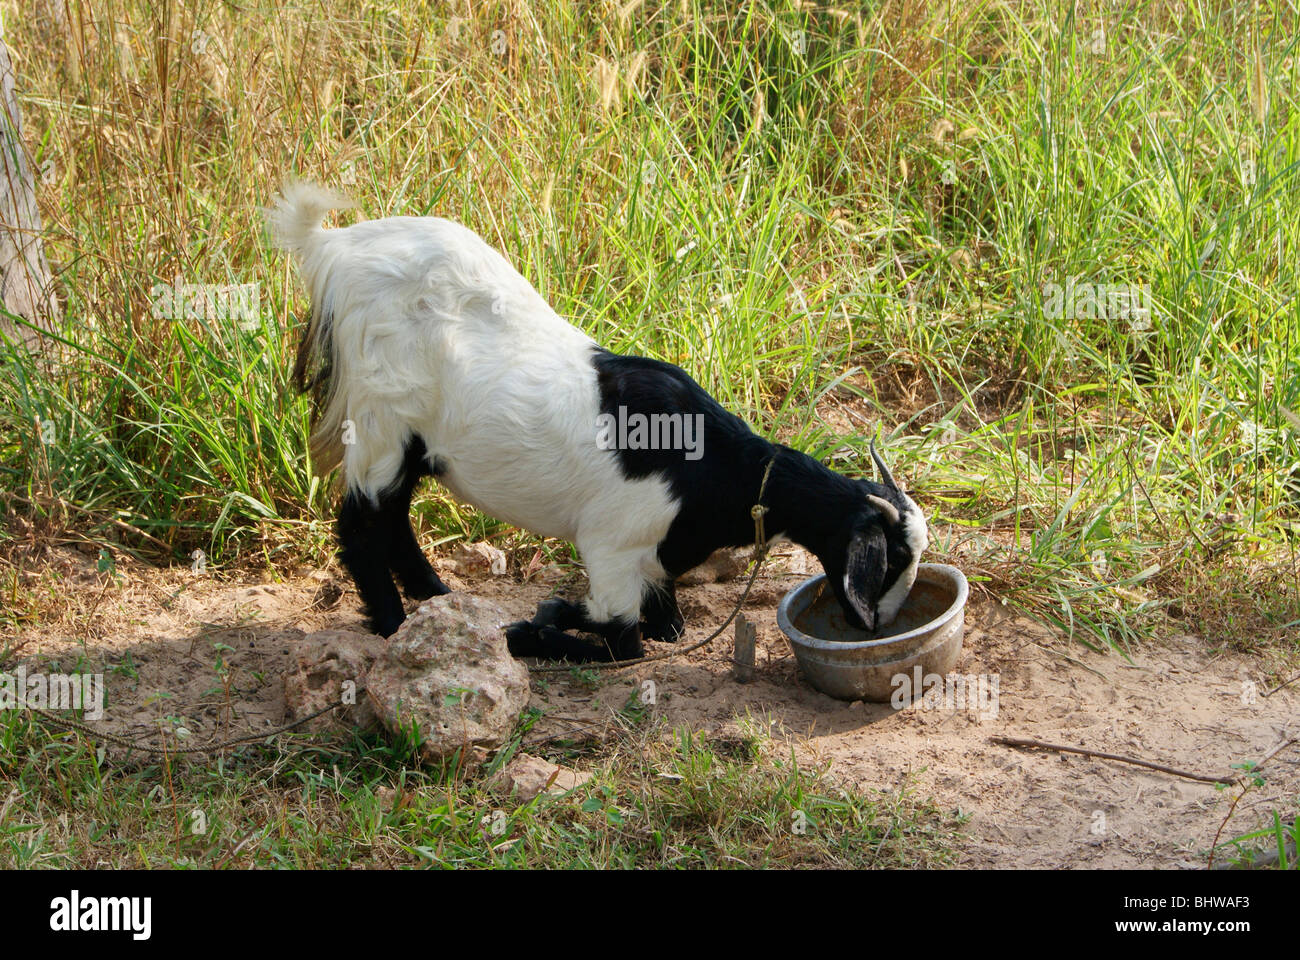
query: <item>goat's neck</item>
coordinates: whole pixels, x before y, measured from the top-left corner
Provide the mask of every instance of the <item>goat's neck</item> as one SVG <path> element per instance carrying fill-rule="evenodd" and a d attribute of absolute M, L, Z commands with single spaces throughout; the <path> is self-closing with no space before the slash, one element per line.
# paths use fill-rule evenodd
<path fill-rule="evenodd" d="M 849 523 L 861 499 L 859 490 L 853 481 L 832 471 L 810 456 L 782 445 L 772 444 L 760 468 L 766 469 L 767 459 L 773 459 L 772 468 L 762 502 L 769 509 L 764 519 L 766 534 L 770 537 L 779 533 L 819 556 L 826 552 L 832 540 Z"/>

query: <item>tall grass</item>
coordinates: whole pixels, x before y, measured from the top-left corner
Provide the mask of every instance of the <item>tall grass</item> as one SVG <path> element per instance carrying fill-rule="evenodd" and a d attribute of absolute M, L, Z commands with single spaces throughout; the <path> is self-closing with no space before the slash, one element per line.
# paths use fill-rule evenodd
<path fill-rule="evenodd" d="M 784 2 L 378 3 L 214 5 L 72 0 L 69 30 L 50 30 L 5 3 L 7 38 L 18 59 L 24 120 L 66 311 L 63 348 L 51 363 L 11 354 L 0 396 L 1 477 L 22 510 L 70 512 L 156 554 L 201 549 L 227 560 L 328 514 L 328 488 L 312 480 L 304 452 L 308 410 L 286 383 L 306 296 L 260 232 L 257 210 L 290 174 L 345 186 L 370 216 L 430 213 L 462 220 L 501 249 L 559 310 L 612 348 L 676 361 L 759 430 L 851 470 L 864 470 L 863 443 L 881 424 L 891 457 L 931 510 L 937 546 L 1000 595 L 1094 642 L 1124 644 L 1174 617 L 1239 644 L 1296 634 L 1300 594 L 1294 550 L 1300 511 L 1300 327 L 1296 272 L 1300 227 L 1297 7 L 1292 1 L 1244 9 L 1230 3 L 865 3 L 847 8 Z M 178 278 L 186 284 L 258 283 L 262 310 L 256 322 L 154 315 L 152 288 Z M 1050 283 L 1146 288 L 1150 319 L 1050 309 Z M 435 491 L 423 507 L 437 537 L 480 534 L 494 528 Z"/>

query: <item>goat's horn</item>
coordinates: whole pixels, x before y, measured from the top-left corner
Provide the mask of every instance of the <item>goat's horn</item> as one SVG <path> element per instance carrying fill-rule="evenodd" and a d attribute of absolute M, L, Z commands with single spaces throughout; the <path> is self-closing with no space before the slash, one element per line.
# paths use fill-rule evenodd
<path fill-rule="evenodd" d="M 900 516 L 896 507 L 888 501 L 880 497 L 873 495 L 868 495 L 866 499 L 879 509 L 884 516 L 885 520 L 892 526 L 900 523 Z"/>
<path fill-rule="evenodd" d="M 878 469 L 885 484 L 894 490 L 898 490 L 898 486 L 888 468 L 878 453 L 875 446 L 874 439 L 870 443 L 870 451 L 872 458 Z"/>

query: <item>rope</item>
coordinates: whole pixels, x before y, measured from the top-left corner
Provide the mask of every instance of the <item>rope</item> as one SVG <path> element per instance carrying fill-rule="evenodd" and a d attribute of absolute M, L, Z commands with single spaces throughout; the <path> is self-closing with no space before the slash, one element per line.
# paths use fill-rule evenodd
<path fill-rule="evenodd" d="M 762 502 L 774 462 L 773 458 L 768 461 L 761 483 L 757 502 L 752 506 L 750 512 L 755 524 L 755 544 L 754 565 L 748 581 L 738 601 L 727 619 L 710 636 L 683 647 L 661 653 L 628 660 L 579 664 L 536 666 L 527 667 L 531 673 L 551 673 L 566 672 L 576 669 L 615 670 L 666 660 L 685 655 L 711 643 L 721 635 L 740 612 L 750 592 L 768 552 L 768 547 L 763 517 L 770 511 Z"/>
<path fill-rule="evenodd" d="M 344 705 L 344 700 L 340 700 L 293 722 L 269 731 L 241 736 L 202 746 L 176 748 L 156 747 L 139 740 L 118 735 L 90 727 L 81 722 L 60 717 L 43 708 L 31 707 L 32 711 L 59 726 L 84 733 L 96 739 L 102 739 L 125 747 L 159 755 L 174 755 L 208 753 L 227 748 L 238 744 L 263 740 L 295 728 Z"/>

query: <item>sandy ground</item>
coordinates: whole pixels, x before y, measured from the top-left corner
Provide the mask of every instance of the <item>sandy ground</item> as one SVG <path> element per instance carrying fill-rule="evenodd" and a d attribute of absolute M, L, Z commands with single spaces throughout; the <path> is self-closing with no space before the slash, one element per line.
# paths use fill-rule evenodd
<path fill-rule="evenodd" d="M 803 682 L 774 617 L 779 596 L 818 567 L 796 547 L 784 547 L 752 591 L 744 613 L 758 628 L 758 667 L 754 681 L 740 685 L 730 675 L 730 633 L 688 657 L 622 670 L 595 691 L 560 674 L 534 685 L 533 705 L 560 720 L 541 722 L 535 731 L 574 729 L 573 719 L 587 719 L 597 731 L 645 682 L 654 681 L 656 716 L 693 729 L 726 732 L 754 723 L 789 741 L 802 761 L 828 765 L 831 776 L 865 791 L 909 784 L 944 808 L 970 814 L 962 865 L 985 867 L 1196 867 L 1212 841 L 1236 791 L 1108 761 L 1041 751 L 1026 752 L 990 742 L 995 735 L 1030 738 L 1141 758 L 1204 774 L 1228 775 L 1234 764 L 1259 759 L 1288 737 L 1300 736 L 1300 683 L 1269 696 L 1258 662 L 1209 651 L 1213 644 L 1192 636 L 1136 652 L 1131 662 L 1069 642 L 987 600 L 972 599 L 958 673 L 997 682 L 996 712 L 976 702 L 930 703 L 896 711 L 887 704 L 848 704 L 820 694 Z M 20 634 L 22 660 L 31 668 L 107 669 L 108 706 L 99 727 L 134 736 L 149 735 L 160 716 L 180 716 L 196 742 L 274 727 L 284 722 L 283 677 L 303 636 L 321 628 L 364 630 L 350 585 L 335 572 L 308 571 L 283 582 L 239 584 L 180 568 L 161 570 L 125 563 L 120 584 L 101 592 L 91 559 L 69 548 L 48 563 L 78 597 L 61 624 Z M 1225 836 L 1256 828 L 1275 808 L 1292 817 L 1300 790 L 1300 747 L 1292 746 L 1269 761 L 1267 783 L 1244 797 Z M 572 595 L 582 591 L 581 577 L 520 584 L 512 575 L 459 580 L 439 561 L 449 583 L 499 603 L 512 618 L 527 616 L 557 586 Z M 690 640 L 710 633 L 732 609 L 743 583 L 733 581 L 678 588 Z M 228 696 L 217 677 L 217 653 L 231 668 Z"/>

